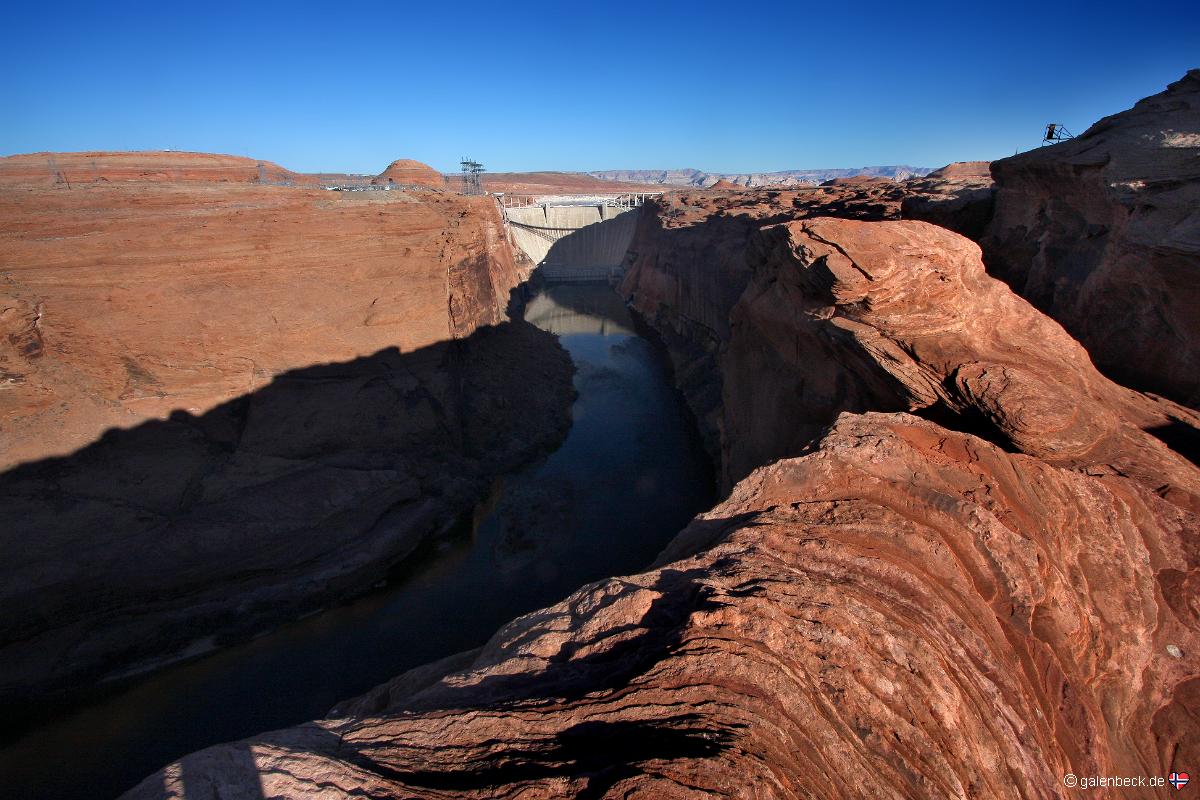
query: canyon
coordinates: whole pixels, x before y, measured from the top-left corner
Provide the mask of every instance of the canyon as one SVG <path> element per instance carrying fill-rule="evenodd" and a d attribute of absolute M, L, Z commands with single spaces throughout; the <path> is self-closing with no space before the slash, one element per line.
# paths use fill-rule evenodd
<path fill-rule="evenodd" d="M 992 163 L 968 162 L 903 179 L 833 174 L 816 187 L 674 189 L 640 208 L 617 290 L 623 309 L 599 315 L 660 342 L 724 498 L 686 524 L 641 571 L 597 580 L 501 626 L 485 643 L 413 668 L 333 706 L 323 718 L 203 749 L 170 762 L 123 798 L 576 797 L 1063 798 L 1063 775 L 1165 775 L 1200 763 L 1200 416 L 1195 395 L 1200 164 L 1200 70 L 1165 89 L 1067 142 Z M 30 609 L 0 629 L 6 700 L 37 698 L 212 635 L 243 636 L 363 589 L 478 502 L 490 480 L 526 467 L 571 434 L 572 362 L 553 335 L 581 322 L 539 293 L 524 308 L 535 265 L 514 246 L 498 204 L 406 180 L 404 191 L 345 193 L 266 185 L 291 179 L 257 162 L 158 154 L 146 168 L 120 156 L 41 156 L 0 159 L 0 261 L 5 464 L 0 490 L 19 525 L 3 534 L 5 607 Z M 530 500 L 511 549 L 543 554 L 555 535 L 553 486 L 526 472 Z M 502 178 L 512 187 L 576 186 L 546 175 Z M 395 162 L 392 177 L 425 174 L 412 162 Z M 556 302 L 579 309 L 595 301 L 566 292 Z M 651 173 L 615 174 L 642 186 Z"/>

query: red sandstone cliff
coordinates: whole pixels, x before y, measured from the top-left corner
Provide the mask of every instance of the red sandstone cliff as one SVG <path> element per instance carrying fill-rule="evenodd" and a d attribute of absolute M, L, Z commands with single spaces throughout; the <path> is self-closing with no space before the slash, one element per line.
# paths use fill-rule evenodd
<path fill-rule="evenodd" d="M 997 188 L 995 215 L 982 242 L 990 270 L 1071 332 L 1105 372 L 1137 388 L 1159 392 L 1196 407 L 1200 404 L 1200 199 L 1200 70 L 1193 70 L 1162 93 L 1139 101 L 1133 108 L 1101 120 L 1075 139 L 992 163 Z"/>
<path fill-rule="evenodd" d="M 0 468 L 42 456 L 67 453 L 94 440 L 105 430 L 163 417 L 176 408 L 198 413 L 262 385 L 284 370 L 368 355 L 390 345 L 408 351 L 502 321 L 509 291 L 522 280 L 493 201 L 447 194 L 391 192 L 349 193 L 250 185 L 159 182 L 130 182 L 62 188 L 6 184 L 0 192 L 0 325 L 10 335 L 0 341 L 0 370 L 4 375 L 5 442 Z"/>
<path fill-rule="evenodd" d="M 493 201 L 431 192 L 342 193 L 274 186 L 156 179 L 53 186 L 1 183 L 0 196 L 0 477 L 0 602 L 11 611 L 0 620 L 0 704 L 32 702 L 45 690 L 86 690 L 91 681 L 170 656 L 196 641 L 246 635 L 367 588 L 424 540 L 444 530 L 502 474 L 552 446 L 568 427 L 571 365 L 553 338 L 526 325 L 503 324 L 510 290 L 522 279 Z"/>

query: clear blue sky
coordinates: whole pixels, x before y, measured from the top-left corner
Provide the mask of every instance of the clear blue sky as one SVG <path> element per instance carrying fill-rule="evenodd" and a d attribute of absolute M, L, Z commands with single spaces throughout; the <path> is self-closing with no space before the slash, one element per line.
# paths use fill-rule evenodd
<path fill-rule="evenodd" d="M 377 172 L 395 157 L 414 157 L 446 170 L 467 154 L 496 170 L 694 167 L 711 171 L 751 171 L 905 163 L 935 167 L 953 160 L 992 159 L 1036 146 L 1043 123 L 1058 120 L 1077 132 L 1200 66 L 1200 1 L 984 3 L 829 2 L 533 2 L 262 2 L 15 2 L 0 16 L 0 155 L 34 151 L 180 149 L 250 155 L 302 171 Z"/>

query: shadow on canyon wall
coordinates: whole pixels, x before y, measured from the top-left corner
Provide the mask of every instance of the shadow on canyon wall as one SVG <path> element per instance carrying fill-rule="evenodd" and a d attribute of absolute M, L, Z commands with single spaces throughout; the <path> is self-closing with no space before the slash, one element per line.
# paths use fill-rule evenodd
<path fill-rule="evenodd" d="M 85 692 L 96 681 L 185 649 L 197 651 L 238 639 L 367 589 L 429 537 L 446 530 L 485 493 L 492 479 L 553 448 L 569 428 L 573 366 L 554 337 L 522 321 L 481 329 L 466 339 L 443 342 L 403 354 L 393 347 L 353 361 L 307 367 L 278 375 L 269 385 L 196 416 L 179 410 L 166 419 L 106 433 L 96 442 L 69 456 L 24 464 L 0 475 L 0 498 L 8 518 L 0 539 L 0 600 L 7 611 L 0 620 L 0 697 L 11 725 L 61 691 Z"/>

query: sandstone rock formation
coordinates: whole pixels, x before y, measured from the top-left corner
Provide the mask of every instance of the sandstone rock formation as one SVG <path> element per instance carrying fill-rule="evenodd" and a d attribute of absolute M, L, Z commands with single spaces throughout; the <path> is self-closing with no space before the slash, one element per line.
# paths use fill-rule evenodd
<path fill-rule="evenodd" d="M 922 181 L 916 190 L 913 182 L 868 181 L 798 190 L 726 192 L 715 193 L 695 192 L 675 194 L 647 207 L 630 249 L 627 273 L 620 290 L 666 339 L 675 363 L 676 376 L 699 422 L 711 455 L 720 461 L 721 371 L 714 359 L 719 350 L 729 339 L 729 315 L 751 279 L 752 269 L 746 257 L 751 237 L 765 225 L 815 216 L 834 216 L 864 220 L 899 220 L 902 204 L 915 195 L 943 201 L 964 190 L 958 182 Z M 961 216 L 948 208 L 940 217 L 946 228 L 965 227 L 977 212 L 969 203 L 962 206 Z"/>
<path fill-rule="evenodd" d="M 954 162 L 931 172 L 926 177 L 931 180 L 953 180 L 978 179 L 990 181 L 990 161 L 967 161 L 965 162 Z"/>
<path fill-rule="evenodd" d="M 551 447 L 566 431 L 571 393 L 569 359 L 552 338 L 525 325 L 502 324 L 510 290 L 522 279 L 493 201 L 432 192 L 342 193 L 235 183 L 154 181 L 63 186 L 0 185 L 0 467 L 0 500 L 7 521 L 0 528 L 0 601 L 13 612 L 0 619 L 0 704 L 28 702 L 44 691 L 88 688 L 89 682 L 230 636 L 245 635 L 369 587 L 393 564 L 473 505 L 495 477 Z"/>
<path fill-rule="evenodd" d="M 445 339 L 466 337 L 480 326 L 502 321 L 509 293 L 527 274 L 515 263 L 498 213 L 491 199 L 396 192 L 342 193 L 255 185 L 129 182 L 66 188 L 3 186 L 0 192 L 0 312 L 0 367 L 5 385 L 0 399 L 5 421 L 0 468 L 43 456 L 67 454 L 93 441 L 105 430 L 165 417 L 176 408 L 200 414 L 229 399 L 257 389 L 281 372 L 318 363 L 346 361 L 396 345 L 405 352 Z"/>
<path fill-rule="evenodd" d="M 300 176 L 273 163 L 238 156 L 172 151 L 106 152 L 38 153 L 0 157 L 0 186 L 40 186 L 81 187 L 88 184 L 118 182 L 188 182 L 276 183 L 297 180 Z"/>
<path fill-rule="evenodd" d="M 988 169 L 989 162 L 958 162 L 942 168 L 923 178 L 913 178 L 905 183 L 905 195 L 901 203 L 901 216 L 906 219 L 915 219 L 933 223 L 957 232 L 975 241 L 980 241 L 993 214 L 994 188 Z"/>
<path fill-rule="evenodd" d="M 373 179 L 371 183 L 380 184 L 385 183 L 436 188 L 442 188 L 446 182 L 441 173 L 424 163 L 409 159 L 399 159 L 391 163 L 380 175 Z"/>
<path fill-rule="evenodd" d="M 586 586 L 561 604 L 513 621 L 480 650 L 406 674 L 317 723 L 199 752 L 151 777 L 126 795 L 127 800 L 215 797 L 645 797 L 1014 798 L 1059 796 L 1063 774 L 1160 774 L 1196 762 L 1195 726 L 1200 644 L 1195 606 L 1173 606 L 1164 598 L 1176 576 L 1196 576 L 1197 551 L 1184 535 L 1195 522 L 1149 490 L 1116 476 L 1094 477 L 1069 471 L 903 414 L 843 415 L 813 453 L 756 470 L 725 502 L 684 530 L 652 572 Z"/>
<path fill-rule="evenodd" d="M 985 272 L 975 244 L 928 223 L 736 215 L 722 211 L 693 224 L 688 235 L 643 238 L 634 290 L 660 289 L 660 303 L 679 299 L 700 316 L 717 314 L 735 283 L 724 274 L 741 240 L 749 276 L 725 323 L 658 309 L 678 341 L 698 330 L 718 340 L 714 362 L 724 375 L 719 424 L 727 470 L 740 477 L 728 500 L 683 530 L 648 573 L 592 584 L 558 605 L 511 622 L 483 648 L 420 668 L 334 709 L 326 720 L 199 752 L 165 768 L 126 795 L 129 799 L 257 796 L 320 797 L 689 797 L 707 793 L 749 797 L 871 798 L 1056 797 L 1064 774 L 1165 775 L 1200 758 L 1195 723 L 1200 710 L 1200 471 L 1145 430 L 1172 416 L 1197 424 L 1188 410 L 1117 386 L 1099 375 L 1070 336 Z M 675 241 L 710 245 L 711 271 L 678 271 L 695 254 L 648 249 Z"/>
<path fill-rule="evenodd" d="M 1140 101 L 1133 108 L 1101 120 L 1077 138 L 992 163 L 997 188 L 995 216 L 982 243 L 990 270 L 1073 333 L 1105 372 L 1134 387 L 1158 392 L 1194 407 L 1200 405 L 1200 191 L 1200 70 L 1193 70 L 1162 93 Z"/>
<path fill-rule="evenodd" d="M 729 480 L 737 480 L 756 466 L 797 451 L 842 410 L 923 410 L 937 419 L 988 436 L 1012 448 L 1056 464 L 1109 465 L 1153 488 L 1178 491 L 1193 468 L 1144 430 L 1155 430 L 1179 421 L 1200 430 L 1200 415 L 1113 384 L 1096 372 L 1083 349 L 1058 326 L 985 272 L 976 244 L 925 222 L 870 223 L 836 219 L 814 219 L 769 226 L 752 238 L 749 260 L 755 276 L 731 313 L 731 339 L 720 358 L 724 378 L 724 460 Z M 1195 497 L 1180 504 L 1200 511 Z"/>

